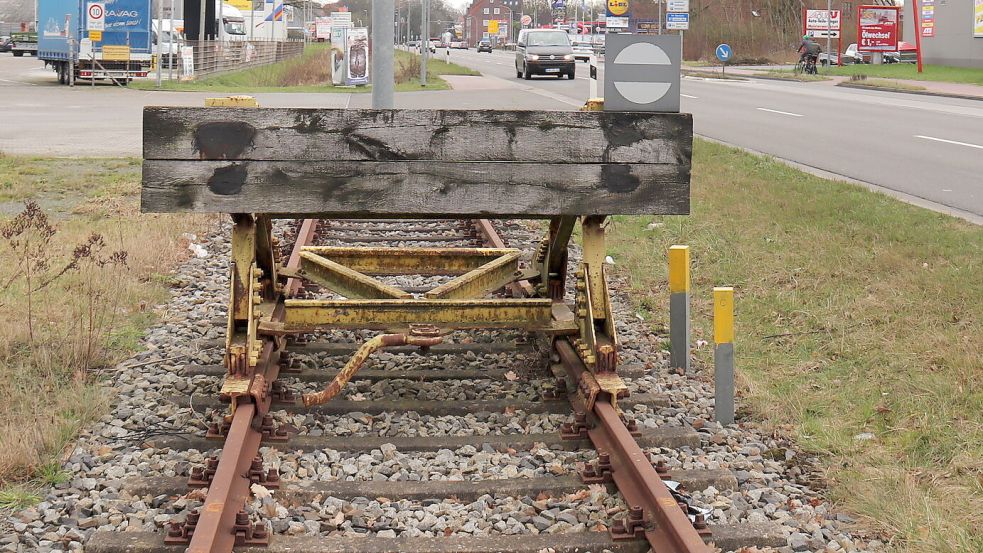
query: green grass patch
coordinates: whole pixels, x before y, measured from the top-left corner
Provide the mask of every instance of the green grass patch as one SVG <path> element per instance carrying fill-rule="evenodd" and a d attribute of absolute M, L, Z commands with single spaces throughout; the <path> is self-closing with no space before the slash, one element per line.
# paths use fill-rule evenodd
<path fill-rule="evenodd" d="M 301 56 L 274 64 L 211 76 L 188 82 L 172 81 L 162 81 L 161 90 L 227 93 L 299 92 L 316 93 L 363 93 L 371 90 L 371 85 L 355 87 L 335 86 L 331 84 L 331 50 L 328 44 L 310 44 Z M 428 86 L 422 87 L 419 82 L 420 55 L 398 50 L 395 54 L 396 68 L 396 92 L 430 90 L 446 90 L 450 86 L 439 76 L 444 75 L 481 75 L 477 71 L 438 59 L 430 58 L 428 65 Z M 136 88 L 147 90 L 157 90 L 155 81 L 149 79 L 144 81 L 135 81 L 130 85 Z"/>
<path fill-rule="evenodd" d="M 837 66 L 830 68 L 829 74 L 847 76 L 860 74 L 872 77 L 926 81 L 937 81 L 983 85 L 983 68 L 969 68 L 934 65 L 923 65 L 923 72 L 918 74 L 916 64 L 903 63 L 899 64 L 868 64 Z"/>
<path fill-rule="evenodd" d="M 793 428 L 801 445 L 827 459 L 831 497 L 868 527 L 892 540 L 901 552 L 983 552 L 983 396 L 983 228 L 845 183 L 826 181 L 772 160 L 699 140 L 694 147 L 691 217 L 617 217 L 609 230 L 609 249 L 633 290 L 638 309 L 658 331 L 667 329 L 666 252 L 671 244 L 689 244 L 693 260 L 693 340 L 712 340 L 712 286 L 733 285 L 736 292 L 736 348 L 743 412 L 781 428 Z M 712 375 L 712 350 L 708 345 L 695 350 L 699 365 Z M 861 433 L 873 434 L 873 440 L 857 439 Z"/>
<path fill-rule="evenodd" d="M 830 80 L 828 77 L 821 74 L 817 75 L 811 75 L 803 73 L 796 74 L 793 70 L 777 69 L 755 73 L 758 75 L 767 76 L 773 78 L 803 82 L 810 82 Z"/>
<path fill-rule="evenodd" d="M 210 218 L 196 215 L 144 215 L 139 212 L 140 164 L 135 159 L 54 159 L 6 155 L 0 157 L 0 252 L 6 262 L 0 265 L 0 395 L 3 399 L 3 415 L 0 419 L 0 509 L 20 508 L 37 500 L 35 490 L 63 483 L 71 476 L 61 468 L 62 459 L 82 428 L 106 413 L 110 400 L 98 381 L 100 374 L 136 349 L 145 329 L 155 321 L 153 306 L 167 300 L 169 284 L 162 276 L 189 255 L 187 233 L 203 233 L 210 227 Z"/>
<path fill-rule="evenodd" d="M 891 90 L 910 91 L 924 91 L 927 87 L 886 79 L 865 79 L 848 81 L 849 85 Z"/>

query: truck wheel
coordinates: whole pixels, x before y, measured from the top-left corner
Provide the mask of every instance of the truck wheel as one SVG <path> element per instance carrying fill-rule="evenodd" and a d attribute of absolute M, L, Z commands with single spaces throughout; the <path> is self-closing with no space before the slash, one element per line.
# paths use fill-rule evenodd
<path fill-rule="evenodd" d="M 23 51 L 13 51 L 12 54 L 16 57 L 22 57 L 24 53 Z"/>
<path fill-rule="evenodd" d="M 58 77 L 58 82 L 63 85 L 67 83 L 67 73 L 66 68 L 64 63 L 59 63 L 56 70 Z"/>

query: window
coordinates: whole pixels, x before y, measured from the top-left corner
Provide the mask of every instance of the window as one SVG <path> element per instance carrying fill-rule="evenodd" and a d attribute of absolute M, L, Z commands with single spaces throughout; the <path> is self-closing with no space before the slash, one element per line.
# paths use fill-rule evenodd
<path fill-rule="evenodd" d="M 485 19 L 483 20 L 482 21 L 482 27 L 487 28 L 489 20 Z"/>
<path fill-rule="evenodd" d="M 499 13 L 500 15 L 500 8 L 494 8 L 494 14 L 498 15 Z"/>
<path fill-rule="evenodd" d="M 488 14 L 490 13 L 490 9 L 487 7 L 485 7 L 483 13 L 487 15 Z"/>

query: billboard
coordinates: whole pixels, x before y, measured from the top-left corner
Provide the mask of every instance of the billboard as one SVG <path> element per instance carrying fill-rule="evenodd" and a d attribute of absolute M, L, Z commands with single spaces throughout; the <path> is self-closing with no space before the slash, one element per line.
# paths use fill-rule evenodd
<path fill-rule="evenodd" d="M 899 7 L 893 6 L 873 6 L 863 5 L 858 7 L 858 50 L 862 52 L 890 52 L 898 50 L 899 24 Z"/>
<path fill-rule="evenodd" d="M 347 29 L 346 36 L 346 84 L 350 86 L 368 84 L 368 67 L 369 63 L 368 40 L 368 35 L 367 28 L 353 28 Z"/>
<path fill-rule="evenodd" d="M 975 0 L 974 21 L 974 32 L 973 36 L 979 38 L 983 38 L 983 0 Z"/>
<path fill-rule="evenodd" d="M 323 17 L 319 16 L 315 18 L 315 38 L 321 40 L 330 40 L 331 36 L 332 21 L 332 17 Z"/>

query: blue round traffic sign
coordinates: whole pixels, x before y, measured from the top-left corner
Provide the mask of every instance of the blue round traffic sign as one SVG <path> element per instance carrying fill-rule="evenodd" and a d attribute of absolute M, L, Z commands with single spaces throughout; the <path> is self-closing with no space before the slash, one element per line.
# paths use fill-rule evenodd
<path fill-rule="evenodd" d="M 733 56 L 733 52 L 731 48 L 728 44 L 719 44 L 715 51 L 716 57 L 722 62 L 726 62 L 730 60 Z"/>

